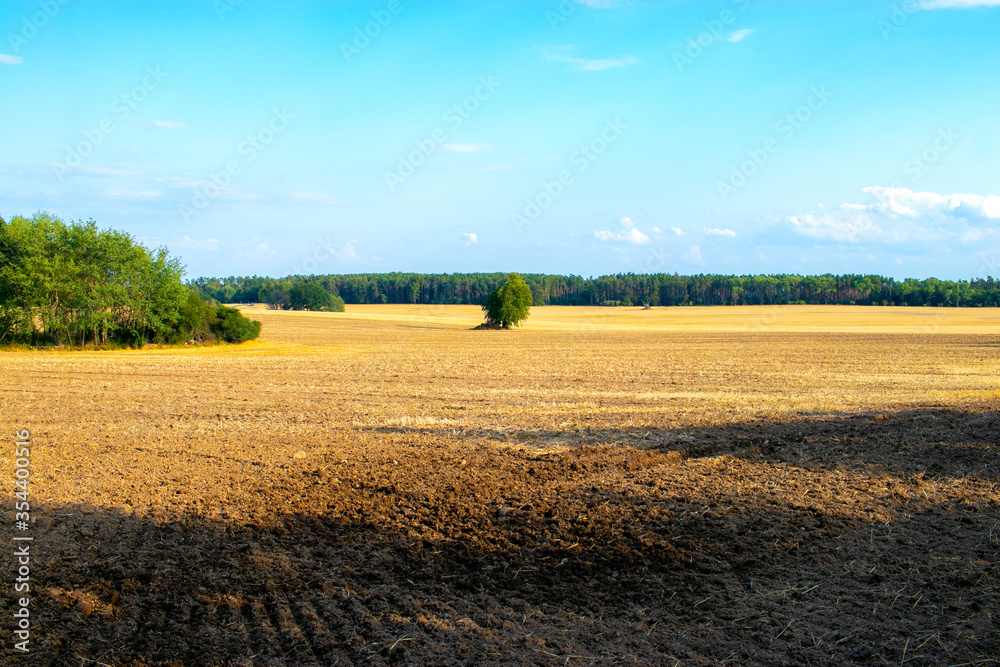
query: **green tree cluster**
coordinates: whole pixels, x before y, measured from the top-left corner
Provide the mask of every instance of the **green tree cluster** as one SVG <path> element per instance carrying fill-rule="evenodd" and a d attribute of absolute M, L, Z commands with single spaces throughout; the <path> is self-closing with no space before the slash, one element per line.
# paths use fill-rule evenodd
<path fill-rule="evenodd" d="M 258 290 L 254 298 L 246 301 L 260 301 L 267 304 L 271 309 L 280 310 L 284 309 L 317 311 L 344 312 L 344 301 L 339 296 L 331 294 L 319 283 L 300 281 L 282 281 L 266 280 Z"/>
<path fill-rule="evenodd" d="M 49 344 L 78 346 L 141 345 L 147 342 L 179 342 L 189 340 L 247 340 L 259 335 L 259 324 L 248 321 L 235 324 L 231 315 L 223 322 L 215 305 L 204 301 L 199 294 L 182 283 L 183 267 L 162 248 L 150 251 L 122 231 L 99 229 L 94 221 L 67 223 L 43 212 L 28 218 L 16 216 L 7 223 L 0 219 L 0 344 Z"/>
<path fill-rule="evenodd" d="M 718 275 L 638 274 L 629 273 L 587 278 L 570 275 L 521 274 L 532 293 L 534 305 L 621 305 L 636 306 L 648 303 L 653 306 L 708 305 L 837 304 L 917 306 L 1000 306 L 1000 280 L 990 277 L 964 281 L 949 281 L 932 278 L 899 280 L 875 275 Z M 286 291 L 299 282 L 315 284 L 347 303 L 484 304 L 489 294 L 505 282 L 507 275 L 499 273 L 441 274 L 386 273 L 313 276 L 293 276 L 277 279 L 258 277 L 199 278 L 191 284 L 205 296 L 223 302 L 270 302 L 261 291 L 278 284 Z"/>

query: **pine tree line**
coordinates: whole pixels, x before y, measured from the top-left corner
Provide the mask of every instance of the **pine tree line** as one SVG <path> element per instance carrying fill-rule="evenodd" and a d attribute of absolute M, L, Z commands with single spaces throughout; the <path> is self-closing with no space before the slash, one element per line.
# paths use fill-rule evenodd
<path fill-rule="evenodd" d="M 637 274 L 627 273 L 588 278 L 570 275 L 520 274 L 531 290 L 534 305 L 627 305 L 674 306 L 816 304 L 973 307 L 1000 306 L 1000 281 L 992 277 L 967 281 L 938 280 L 934 278 L 897 280 L 877 275 L 717 275 Z M 286 293 L 295 285 L 315 284 L 349 304 L 483 304 L 490 293 L 505 281 L 507 273 L 422 274 L 412 273 L 370 273 L 345 275 L 293 276 L 278 279 L 259 277 L 198 278 L 191 285 L 205 296 L 223 302 L 268 302 L 268 295 Z"/>

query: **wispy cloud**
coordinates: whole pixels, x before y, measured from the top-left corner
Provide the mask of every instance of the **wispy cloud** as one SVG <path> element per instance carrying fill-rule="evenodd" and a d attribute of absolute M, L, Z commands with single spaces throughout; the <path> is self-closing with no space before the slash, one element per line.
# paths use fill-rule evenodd
<path fill-rule="evenodd" d="M 638 62 L 636 58 L 630 55 L 599 59 L 592 59 L 582 58 L 571 55 L 572 45 L 545 48 L 546 60 L 570 64 L 578 71 L 599 71 L 616 68 L 622 68 L 630 66 Z"/>
<path fill-rule="evenodd" d="M 741 41 L 748 36 L 753 33 L 753 29 L 741 29 L 731 33 L 727 36 L 719 38 L 723 41 L 734 43 Z"/>
<path fill-rule="evenodd" d="M 74 170 L 81 173 L 102 176 L 111 176 L 122 177 L 133 176 L 136 172 L 125 169 L 118 169 L 85 164 L 81 164 Z"/>
<path fill-rule="evenodd" d="M 195 239 L 185 235 L 182 239 L 175 241 L 171 244 L 180 249 L 205 250 L 218 250 L 220 243 L 219 238 L 199 239 Z"/>
<path fill-rule="evenodd" d="M 359 262 L 361 258 L 356 250 L 357 240 L 354 241 L 346 242 L 341 249 L 337 250 L 333 248 L 328 248 L 331 256 L 345 263 L 354 263 Z"/>
<path fill-rule="evenodd" d="M 248 250 L 238 252 L 230 256 L 233 259 L 249 261 L 259 260 L 276 255 L 276 251 L 270 247 L 267 243 L 261 243 Z"/>
<path fill-rule="evenodd" d="M 23 59 L 22 57 L 3 54 L 0 54 L 0 65 L 18 65 L 23 64 Z"/>
<path fill-rule="evenodd" d="M 170 129 L 183 128 L 189 127 L 190 126 L 186 123 L 178 121 L 158 120 L 154 120 L 150 122 L 152 126 L 158 128 Z"/>
<path fill-rule="evenodd" d="M 493 165 L 489 166 L 478 167 L 472 171 L 479 172 L 505 172 L 512 171 L 516 169 L 514 166 L 508 165 Z"/>
<path fill-rule="evenodd" d="M 622 228 L 621 232 L 603 231 L 595 231 L 594 235 L 596 239 L 606 242 L 610 241 L 619 242 L 624 242 L 639 245 L 649 244 L 650 240 L 648 236 L 637 229 L 630 218 L 625 217 L 619 223 Z"/>
<path fill-rule="evenodd" d="M 982 240 L 986 236 L 996 233 L 995 222 L 1000 220 L 1000 195 L 942 194 L 927 192 L 914 192 L 906 188 L 869 187 L 863 190 L 877 201 L 866 204 L 844 203 L 837 207 L 799 215 L 789 216 L 786 220 L 795 232 L 817 239 L 854 244 L 869 241 L 888 243 L 900 243 L 913 239 L 926 241 L 957 237 L 964 243 Z"/>
<path fill-rule="evenodd" d="M 322 192 L 297 192 L 289 195 L 291 199 L 302 202 L 315 203 L 325 205 L 334 205 L 340 202 L 335 196 Z"/>
<path fill-rule="evenodd" d="M 576 0 L 577 3 L 594 9 L 610 9 L 626 4 L 625 0 Z"/>
<path fill-rule="evenodd" d="M 109 191 L 109 195 L 114 198 L 135 199 L 153 199 L 162 197 L 163 195 L 162 191 L 152 190 L 128 190 L 124 188 L 114 188 Z"/>
<path fill-rule="evenodd" d="M 686 233 L 681 229 L 677 227 L 671 227 L 670 229 L 675 235 L 680 236 L 686 235 Z"/>
<path fill-rule="evenodd" d="M 703 264 L 703 257 L 699 247 L 697 246 L 691 246 L 688 251 L 682 257 L 683 260 L 693 264 Z"/>
<path fill-rule="evenodd" d="M 703 229 L 703 234 L 710 236 L 718 236 L 730 238 L 737 238 L 737 233 L 727 228 L 707 228 L 707 227 Z"/>
<path fill-rule="evenodd" d="M 927 10 L 940 9 L 955 9 L 966 8 L 989 7 L 1000 7 L 1000 0 L 928 0 L 919 4 L 919 8 Z"/>
<path fill-rule="evenodd" d="M 448 152 L 469 153 L 479 152 L 487 150 L 491 148 L 491 145 L 480 143 L 446 143 L 442 145 L 442 149 Z"/>
<path fill-rule="evenodd" d="M 462 235 L 465 245 L 474 245 L 478 244 L 478 236 L 474 233 L 466 233 Z"/>

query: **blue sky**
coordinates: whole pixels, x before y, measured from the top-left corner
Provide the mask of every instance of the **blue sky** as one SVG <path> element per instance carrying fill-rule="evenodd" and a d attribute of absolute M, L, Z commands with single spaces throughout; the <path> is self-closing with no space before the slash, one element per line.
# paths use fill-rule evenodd
<path fill-rule="evenodd" d="M 133 2 L 73 0 L 6 0 L 0 7 L 0 217 L 42 211 L 126 230 L 149 246 L 165 245 L 188 266 L 188 276 L 304 273 L 517 271 L 593 275 L 624 271 L 698 273 L 876 273 L 898 277 L 974 278 L 1000 274 L 1000 0 L 818 1 L 555 0 L 538 2 L 384 0 L 334 3 L 248 0 Z"/>

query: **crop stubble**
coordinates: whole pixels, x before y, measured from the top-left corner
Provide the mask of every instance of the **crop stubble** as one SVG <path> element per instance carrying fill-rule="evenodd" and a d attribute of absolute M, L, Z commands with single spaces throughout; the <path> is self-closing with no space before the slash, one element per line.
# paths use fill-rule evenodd
<path fill-rule="evenodd" d="M 525 331 L 469 331 L 478 313 L 463 307 L 352 307 L 346 316 L 250 311 L 265 323 L 263 341 L 236 347 L 105 352 L 0 352 L 4 433 L 25 425 L 32 429 L 35 534 L 33 660 L 42 664 L 353 664 L 839 664 L 956 664 L 996 660 L 1000 524 L 997 418 L 1000 335 L 987 322 L 996 310 L 921 320 L 930 311 L 884 315 L 886 334 L 866 308 L 816 313 L 793 309 L 583 310 L 537 309 Z M 13 620 L 6 612 L 0 622 L 8 661 Z M 3 480 L 12 480 L 11 446 L 2 455 Z M 3 550 L 2 572 L 11 572 L 9 550 Z M 4 586 L 5 610 L 14 595 Z"/>

